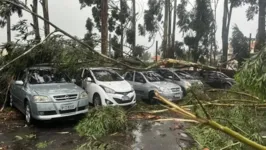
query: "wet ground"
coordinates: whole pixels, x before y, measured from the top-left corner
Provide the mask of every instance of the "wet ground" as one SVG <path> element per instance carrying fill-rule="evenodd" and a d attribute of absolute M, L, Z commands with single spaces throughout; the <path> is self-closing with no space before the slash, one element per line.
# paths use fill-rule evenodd
<path fill-rule="evenodd" d="M 74 127 L 78 122 L 78 119 L 72 120 L 67 119 L 57 121 L 49 122 L 39 122 L 32 126 L 26 126 L 24 120 L 24 116 L 16 110 L 7 108 L 4 113 L 0 113 L 0 150 L 35 150 L 39 149 L 50 150 L 74 150 L 84 143 L 88 142 L 86 138 L 82 138 L 75 132 Z M 131 132 L 127 134 L 115 134 L 102 139 L 110 143 L 110 141 L 115 142 L 120 144 L 119 149 L 150 150 L 162 149 L 167 150 L 176 150 L 188 147 L 194 142 L 184 131 L 185 126 L 183 123 L 172 121 L 163 122 L 145 121 L 133 121 L 137 124 L 135 129 Z"/>

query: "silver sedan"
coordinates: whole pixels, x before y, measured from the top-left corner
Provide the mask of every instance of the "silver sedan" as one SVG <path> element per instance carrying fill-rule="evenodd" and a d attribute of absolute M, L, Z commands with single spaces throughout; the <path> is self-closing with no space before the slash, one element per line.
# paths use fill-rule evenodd
<path fill-rule="evenodd" d="M 133 71 L 135 72 L 128 72 L 124 74 L 124 78 L 132 85 L 135 91 L 137 96 L 143 99 L 148 99 L 150 103 L 154 103 L 155 102 L 154 95 L 154 91 L 156 90 L 164 97 L 171 101 L 175 101 L 180 100 L 183 98 L 183 93 L 181 87 L 178 85 L 167 81 L 162 77 L 158 74 L 152 71 L 139 72 Z"/>
<path fill-rule="evenodd" d="M 15 106 L 19 110 L 25 115 L 25 119 L 28 125 L 34 120 L 50 120 L 56 118 L 78 115 L 79 114 L 84 114 L 88 112 L 88 108 L 87 107 L 89 102 L 87 93 L 84 90 L 73 83 L 71 81 L 65 74 L 61 73 L 50 67 L 39 66 L 37 67 L 31 67 L 22 72 L 18 75 L 16 80 L 12 83 L 9 94 L 9 103 L 11 107 Z"/>

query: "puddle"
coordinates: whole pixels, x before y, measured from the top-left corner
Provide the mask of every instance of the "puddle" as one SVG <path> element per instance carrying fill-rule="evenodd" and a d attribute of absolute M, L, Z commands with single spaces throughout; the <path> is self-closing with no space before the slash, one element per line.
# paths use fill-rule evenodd
<path fill-rule="evenodd" d="M 188 148 L 192 143 L 192 139 L 185 133 L 184 133 L 183 129 L 179 129 L 171 130 L 172 126 L 176 126 L 176 122 L 167 122 L 161 123 L 155 122 L 157 123 L 144 121 L 139 124 L 138 123 L 137 129 L 132 132 L 134 138 L 134 142 L 131 146 L 132 149 L 137 150 L 143 150 L 141 149 L 148 150 L 160 149 L 169 150 L 180 150 L 183 148 Z"/>

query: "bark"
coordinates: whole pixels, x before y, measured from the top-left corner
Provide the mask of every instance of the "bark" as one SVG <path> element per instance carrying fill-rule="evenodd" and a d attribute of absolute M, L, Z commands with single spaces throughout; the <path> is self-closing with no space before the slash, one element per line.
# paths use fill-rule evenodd
<path fill-rule="evenodd" d="M 214 11 L 215 23 L 215 27 L 213 31 L 213 37 L 214 41 L 213 44 L 214 48 L 213 55 L 213 62 L 217 61 L 216 60 L 217 47 L 216 38 L 217 24 L 216 26 L 217 22 L 217 8 L 219 0 L 216 0 L 214 1 L 215 3 L 214 7 L 215 11 L 214 9 L 215 13 Z"/>
<path fill-rule="evenodd" d="M 175 0 L 174 3 L 174 9 L 173 22 L 173 26 L 172 41 L 171 56 L 174 56 L 171 58 L 174 58 L 175 50 L 175 36 L 176 26 L 176 22 L 177 8 L 177 0 Z M 176 56 L 178 55 L 177 53 Z"/>
<path fill-rule="evenodd" d="M 232 12 L 233 8 L 233 5 L 230 6 L 230 10 L 228 10 L 228 0 L 225 0 L 224 3 L 224 10 L 223 19 L 222 36 L 222 50 L 223 48 L 222 62 L 226 62 L 227 61 L 228 51 L 228 44 L 229 34 L 229 30 L 231 19 Z M 227 65 L 225 64 L 223 66 L 225 69 Z"/>
<path fill-rule="evenodd" d="M 168 31 L 169 15 L 168 17 L 169 13 L 168 14 L 169 10 L 169 6 L 168 3 L 169 5 L 169 0 L 165 0 L 165 11 L 164 15 L 165 13 L 164 24 L 164 30 L 163 41 L 162 46 L 163 44 L 163 50 L 164 58 L 168 57 L 167 56 L 167 51 L 168 47 L 167 45 L 168 41 L 167 43 L 168 39 Z"/>
<path fill-rule="evenodd" d="M 133 17 L 132 21 L 133 35 L 134 33 L 133 38 L 133 45 L 132 43 L 133 56 L 136 56 L 135 48 L 136 46 L 136 4 L 135 0 L 132 0 L 133 6 Z"/>
<path fill-rule="evenodd" d="M 266 16 L 265 12 L 266 4 L 265 0 L 259 0 L 259 16 L 258 21 L 259 19 L 258 28 L 258 32 L 256 44 L 256 51 L 260 50 L 265 44 L 265 37 L 266 39 L 265 35 L 266 37 L 265 30 L 265 14 Z"/>
<path fill-rule="evenodd" d="M 120 45 L 121 43 L 120 51 L 120 55 L 119 53 L 120 57 L 123 57 L 123 47 L 124 43 L 123 45 L 124 37 L 124 30 L 123 23 L 121 20 L 121 38 Z M 124 0 L 120 0 L 120 9 L 122 12 L 122 1 Z M 124 19 L 121 17 L 123 17 L 121 13 L 120 16 L 120 20 Z"/>
<path fill-rule="evenodd" d="M 102 41 L 101 46 L 101 51 L 103 55 L 107 55 L 108 45 L 108 0 L 102 0 L 102 4 L 101 17 L 102 24 L 101 29 L 102 27 L 101 38 Z"/>
<path fill-rule="evenodd" d="M 11 42 L 11 16 L 9 16 L 11 15 L 7 16 L 7 41 L 8 43 Z"/>
<path fill-rule="evenodd" d="M 35 34 L 35 41 L 38 42 L 41 40 L 39 26 L 38 17 L 34 15 L 32 15 L 33 19 L 33 26 Z M 33 0 L 32 10 L 34 13 L 38 13 L 38 0 Z"/>
<path fill-rule="evenodd" d="M 44 18 L 47 20 L 49 20 L 49 11 L 48 4 L 48 0 L 42 0 L 43 14 Z M 46 36 L 50 33 L 50 29 L 49 22 L 48 24 L 45 20 L 44 23 L 44 28 L 45 36 Z"/>
<path fill-rule="evenodd" d="M 167 50 L 168 58 L 173 58 L 173 56 L 171 50 L 171 31 L 172 17 L 172 11 L 170 7 L 170 2 L 169 4 L 169 22 L 168 26 L 169 24 L 168 31 L 168 49 Z"/>

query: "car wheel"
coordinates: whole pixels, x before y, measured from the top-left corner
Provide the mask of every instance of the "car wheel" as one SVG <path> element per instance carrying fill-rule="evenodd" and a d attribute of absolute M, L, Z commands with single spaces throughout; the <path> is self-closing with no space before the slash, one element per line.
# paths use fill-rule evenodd
<path fill-rule="evenodd" d="M 231 85 L 227 83 L 225 84 L 224 85 L 224 89 L 230 89 L 231 87 Z"/>
<path fill-rule="evenodd" d="M 33 119 L 31 113 L 31 109 L 29 103 L 30 102 L 26 102 L 25 107 L 25 119 L 27 124 L 29 125 L 33 123 Z"/>
<path fill-rule="evenodd" d="M 154 98 L 155 94 L 154 91 L 151 91 L 149 94 L 149 103 L 151 104 L 155 104 L 157 100 Z"/>
<path fill-rule="evenodd" d="M 95 107 L 103 105 L 101 103 L 101 99 L 99 95 L 97 94 L 96 94 L 93 99 L 94 108 Z"/>
<path fill-rule="evenodd" d="M 13 97 L 11 93 L 9 93 L 9 106 L 12 107 L 13 107 Z"/>
<path fill-rule="evenodd" d="M 181 89 L 183 93 L 183 97 L 187 95 L 186 89 L 183 87 L 181 87 Z"/>

